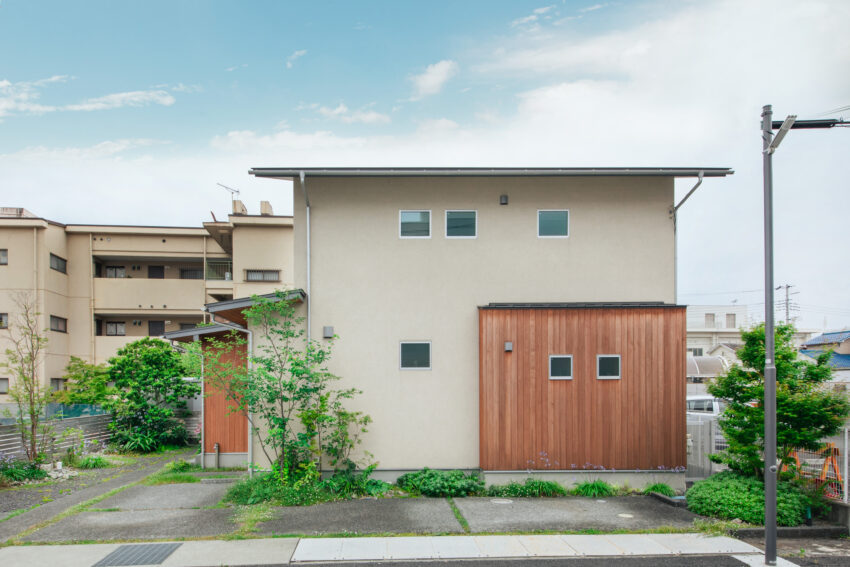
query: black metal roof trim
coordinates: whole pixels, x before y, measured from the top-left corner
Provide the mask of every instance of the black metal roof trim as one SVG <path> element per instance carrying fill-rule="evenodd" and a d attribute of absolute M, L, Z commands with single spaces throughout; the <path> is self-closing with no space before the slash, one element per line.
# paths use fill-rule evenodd
<path fill-rule="evenodd" d="M 478 167 L 455 168 L 433 167 L 414 168 L 412 167 L 388 168 L 376 167 L 352 168 L 337 167 L 329 168 L 259 168 L 250 169 L 249 174 L 259 177 L 282 178 L 298 178 L 302 174 L 311 177 L 402 177 L 429 176 L 457 177 L 520 176 L 655 176 L 678 177 L 697 177 L 702 173 L 704 177 L 724 177 L 735 173 L 733 169 L 724 167 L 619 167 L 555 168 L 535 167 L 531 168 L 505 167 L 490 168 Z"/>
<path fill-rule="evenodd" d="M 614 308 L 618 309 L 629 308 L 683 308 L 686 306 L 661 302 L 572 302 L 568 303 L 490 303 L 487 305 L 479 306 L 479 309 L 599 309 Z"/>
<path fill-rule="evenodd" d="M 163 338 L 169 340 L 205 335 L 223 332 L 228 332 L 234 330 L 238 330 L 233 327 L 219 324 L 214 324 L 188 329 L 178 330 L 167 332 L 162 335 Z"/>
<path fill-rule="evenodd" d="M 205 310 L 212 313 L 239 308 L 247 308 L 253 304 L 253 297 L 244 297 L 235 299 L 216 302 L 205 304 Z M 284 299 L 289 300 L 299 300 L 303 301 L 306 297 L 306 293 L 300 289 L 296 289 L 284 291 Z M 278 296 L 276 292 L 265 294 L 257 296 L 266 299 L 274 299 Z"/>

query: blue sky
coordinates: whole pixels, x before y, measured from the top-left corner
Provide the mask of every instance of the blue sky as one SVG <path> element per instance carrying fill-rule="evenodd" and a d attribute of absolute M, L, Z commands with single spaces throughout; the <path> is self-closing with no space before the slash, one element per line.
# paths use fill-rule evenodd
<path fill-rule="evenodd" d="M 758 124 L 761 105 L 772 102 L 778 119 L 791 112 L 807 118 L 850 116 L 850 36 L 846 32 L 850 3 L 840 0 L 722 0 L 378 2 L 302 2 L 78 1 L 0 0 L 0 204 L 24 207 L 59 222 L 199 225 L 213 211 L 224 216 L 230 197 L 216 182 L 239 188 L 250 211 L 263 199 L 271 200 L 277 212 L 291 212 L 292 194 L 288 184 L 250 178 L 246 171 L 253 166 L 731 166 L 737 171 L 731 179 L 707 181 L 679 213 L 679 301 L 718 304 L 736 299 L 758 309 L 761 282 L 761 160 Z M 850 269 L 844 244 L 850 193 L 847 189 L 850 129 L 791 133 L 776 155 L 777 282 L 798 285 L 803 324 L 813 327 L 850 325 Z M 677 182 L 678 197 L 687 192 L 690 180 Z"/>

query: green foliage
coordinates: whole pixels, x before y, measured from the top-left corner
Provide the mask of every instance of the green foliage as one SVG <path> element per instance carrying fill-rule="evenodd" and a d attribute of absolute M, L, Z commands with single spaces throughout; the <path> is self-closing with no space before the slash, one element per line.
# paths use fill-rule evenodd
<path fill-rule="evenodd" d="M 546 497 L 565 496 L 569 493 L 561 484 L 551 481 L 547 481 L 531 478 L 527 478 L 524 483 L 515 482 L 511 482 L 505 485 L 494 485 L 489 487 L 487 491 L 488 496 L 497 497 Z"/>
<path fill-rule="evenodd" d="M 180 353 L 181 362 L 184 368 L 185 376 L 198 378 L 202 376 L 203 370 L 203 361 L 202 344 L 199 340 L 195 342 L 183 343 L 181 346 L 183 352 Z"/>
<path fill-rule="evenodd" d="M 11 456 L 0 453 L 0 484 L 45 478 L 47 474 L 39 465 L 33 462 L 18 460 Z"/>
<path fill-rule="evenodd" d="M 457 496 L 475 495 L 484 492 L 484 482 L 476 473 L 468 473 L 458 470 L 444 471 L 425 468 L 416 472 L 407 473 L 399 477 L 396 484 L 405 491 L 432 497 Z"/>
<path fill-rule="evenodd" d="M 176 410 L 185 408 L 185 402 L 180 399 L 195 396 L 200 388 L 198 384 L 184 380 L 185 371 L 179 355 L 164 341 L 147 337 L 124 346 L 110 361 L 109 378 L 115 382 L 117 392 L 115 398 L 107 401 L 105 405 L 113 414 L 114 418 L 109 426 L 112 433 L 112 440 L 125 451 L 152 452 L 165 445 L 186 443 L 187 433 L 182 423 L 174 417 Z"/>
<path fill-rule="evenodd" d="M 111 462 L 102 456 L 98 455 L 88 455 L 80 459 L 75 467 L 82 469 L 92 469 L 107 468 L 113 466 Z"/>
<path fill-rule="evenodd" d="M 150 485 L 176 484 L 189 483 L 196 483 L 200 482 L 200 478 L 187 473 L 179 473 L 161 472 L 151 476 L 145 480 L 145 484 Z"/>
<path fill-rule="evenodd" d="M 354 463 L 350 463 L 350 467 L 346 469 L 337 470 L 333 476 L 323 482 L 323 487 L 338 498 L 348 498 L 352 496 L 379 496 L 387 492 L 391 488 L 390 484 L 380 480 L 369 478 L 376 467 L 375 463 L 358 473 L 354 470 Z"/>
<path fill-rule="evenodd" d="M 88 363 L 77 357 L 71 356 L 65 371 L 66 389 L 54 393 L 54 401 L 66 404 L 94 404 L 99 405 L 103 404 L 115 394 L 115 388 L 110 386 L 109 370 L 107 366 L 102 364 L 98 365 Z"/>
<path fill-rule="evenodd" d="M 764 521 L 764 483 L 751 476 L 746 476 L 730 471 L 725 471 L 694 484 L 686 494 L 688 507 L 693 513 L 727 520 L 738 519 L 751 524 L 762 525 Z M 802 524 L 805 519 L 806 508 L 811 504 L 810 498 L 795 484 L 788 482 L 779 482 L 777 488 L 777 524 L 784 526 L 794 526 Z"/>
<path fill-rule="evenodd" d="M 247 416 L 268 460 L 276 465 L 277 474 L 284 486 L 290 485 L 293 479 L 302 476 L 301 467 L 306 463 L 315 462 L 319 470 L 327 465 L 336 470 L 345 470 L 353 467 L 352 454 L 371 420 L 361 413 L 347 410 L 344 405 L 360 392 L 355 389 L 336 389 L 331 386 L 340 378 L 328 371 L 326 366 L 331 356 L 331 342 L 308 341 L 302 328 L 303 318 L 297 317 L 293 302 L 285 299 L 285 292 L 278 291 L 274 299 L 254 296 L 252 306 L 243 312 L 254 333 L 256 347 L 248 365 L 242 353 L 245 340 L 241 334 L 234 332 L 220 339 L 209 339 L 204 354 L 205 379 L 226 394 L 233 411 Z"/>
<path fill-rule="evenodd" d="M 572 491 L 574 495 L 593 498 L 608 497 L 613 496 L 616 492 L 616 488 L 604 481 L 600 480 L 580 482 L 578 483 L 573 491 Z"/>
<path fill-rule="evenodd" d="M 829 353 L 820 354 L 815 364 L 799 361 L 792 342 L 794 328 L 790 325 L 777 325 L 775 335 L 775 354 L 777 393 L 777 431 L 778 459 L 785 465 L 792 465 L 792 454 L 795 449 L 819 450 L 822 446 L 821 439 L 837 433 L 850 413 L 850 400 L 842 393 L 829 391 L 820 387 L 833 376 L 828 364 Z M 734 471 L 763 478 L 764 468 L 764 389 L 765 333 L 764 324 L 743 332 L 744 347 L 737 353 L 744 366 L 735 365 L 724 375 L 718 376 L 708 387 L 708 393 L 728 401 L 728 406 L 719 422 L 729 446 L 728 450 L 718 455 L 714 460 L 725 463 Z"/>
<path fill-rule="evenodd" d="M 166 466 L 166 470 L 170 472 L 195 472 L 203 470 L 201 466 L 191 462 L 186 461 L 181 459 L 182 460 L 173 461 Z"/>
<path fill-rule="evenodd" d="M 69 427 L 62 431 L 58 439 L 60 443 L 70 442 L 70 446 L 66 450 L 64 461 L 67 466 L 73 467 L 77 466 L 85 450 L 84 433 L 82 429 Z"/>
<path fill-rule="evenodd" d="M 676 496 L 676 492 L 668 485 L 664 483 L 656 483 L 648 486 L 644 489 L 643 493 L 647 495 L 653 492 L 664 496 L 671 497 Z"/>

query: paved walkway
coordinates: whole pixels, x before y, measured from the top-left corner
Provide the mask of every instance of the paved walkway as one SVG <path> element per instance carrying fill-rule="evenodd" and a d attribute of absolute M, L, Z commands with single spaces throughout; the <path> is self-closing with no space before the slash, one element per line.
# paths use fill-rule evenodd
<path fill-rule="evenodd" d="M 746 543 L 727 537 L 709 537 L 698 534 L 626 534 L 618 535 L 451 536 L 409 537 L 323 538 L 281 538 L 229 541 L 195 541 L 178 543 L 23 546 L 0 548 L 0 565 L 39 567 L 106 567 L 110 565 L 161 565 L 165 567 L 195 567 L 219 565 L 238 566 L 264 566 L 323 562 L 358 561 L 439 560 L 455 559 L 607 557 L 724 556 L 737 559 L 743 565 L 763 565 L 761 551 Z M 150 563 L 127 563 L 128 554 L 134 554 L 143 561 L 148 556 Z M 780 558 L 777 565 L 788 566 L 795 564 Z M 155 556 L 157 552 L 167 555 L 164 559 Z"/>

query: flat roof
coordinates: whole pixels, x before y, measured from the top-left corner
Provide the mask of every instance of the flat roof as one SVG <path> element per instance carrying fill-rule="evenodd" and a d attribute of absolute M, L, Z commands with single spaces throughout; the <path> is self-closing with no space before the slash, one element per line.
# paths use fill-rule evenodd
<path fill-rule="evenodd" d="M 479 167 L 450 168 L 446 167 L 425 167 L 421 168 L 407 167 L 375 167 L 353 168 L 340 167 L 320 168 L 298 168 L 290 167 L 270 168 L 261 167 L 249 169 L 249 174 L 259 177 L 278 178 L 299 178 L 302 172 L 305 176 L 314 177 L 487 177 L 500 176 L 504 177 L 525 176 L 558 177 L 575 176 L 642 176 L 687 177 L 724 177 L 734 173 L 733 169 L 725 167 L 571 167 L 564 168 L 542 167 L 523 168 L 519 167 L 497 167 L 493 168 Z"/>

